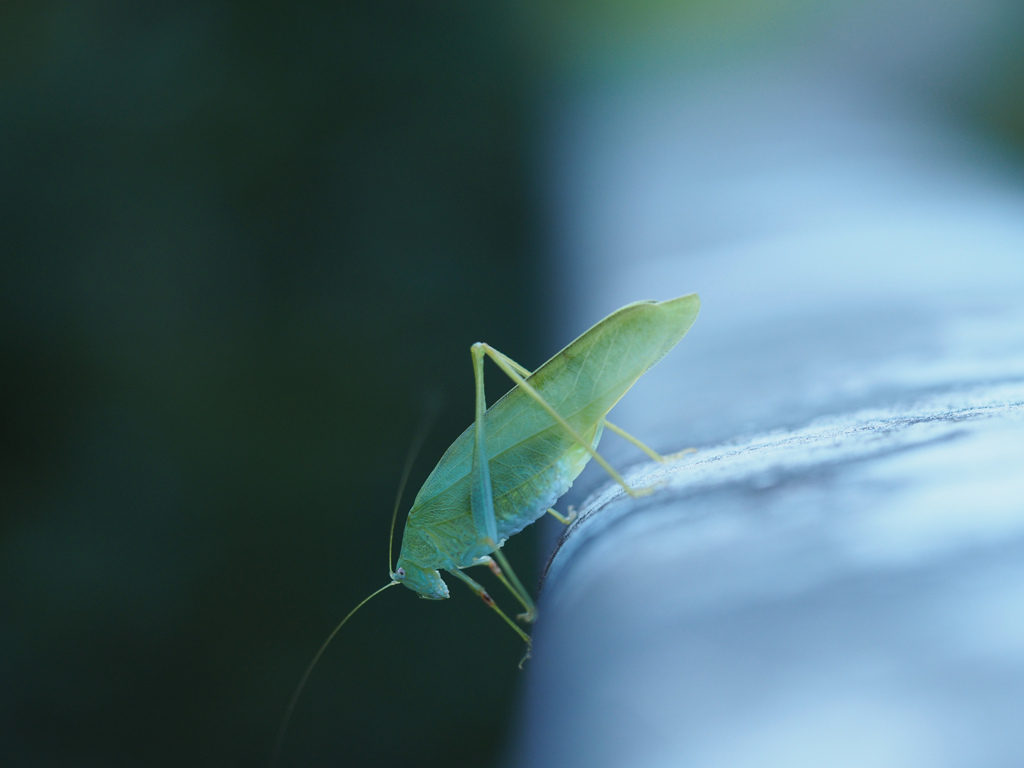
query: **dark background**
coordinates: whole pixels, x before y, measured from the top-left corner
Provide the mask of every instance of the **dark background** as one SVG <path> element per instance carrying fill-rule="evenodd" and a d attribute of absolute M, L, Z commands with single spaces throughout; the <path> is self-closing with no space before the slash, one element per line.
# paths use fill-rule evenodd
<path fill-rule="evenodd" d="M 222 1 L 139 8 L 127 3 L 9 2 L 0 11 L 0 763 L 13 766 L 265 765 L 286 701 L 312 653 L 342 615 L 386 579 L 387 523 L 402 464 L 417 424 L 438 394 L 443 404 L 412 477 L 412 493 L 449 442 L 472 420 L 471 342 L 485 339 L 528 366 L 554 351 L 541 335 L 550 302 L 569 289 L 546 282 L 542 117 L 562 92 L 614 70 L 622 49 L 603 55 L 605 43 L 655 25 L 657 2 L 636 20 L 610 3 L 595 20 L 574 5 L 550 11 L 488 3 L 305 3 L 297 5 Z M 481 766 L 494 757 L 514 704 L 520 641 L 455 583 L 453 600 L 434 605 L 392 589 L 349 625 L 310 680 L 285 745 L 283 765 Z M 974 77 L 930 96 L 953 118 L 1010 146 L 1024 140 L 1024 57 L 1017 48 Z M 508 547 L 528 584 L 536 577 L 529 533 Z M 752 40 L 773 34 L 743 29 Z"/>

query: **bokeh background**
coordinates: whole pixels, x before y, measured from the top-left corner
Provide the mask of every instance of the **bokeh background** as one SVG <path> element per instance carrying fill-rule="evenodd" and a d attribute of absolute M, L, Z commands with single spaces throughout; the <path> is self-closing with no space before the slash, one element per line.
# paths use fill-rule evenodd
<path fill-rule="evenodd" d="M 12 2 L 0 6 L 0 761 L 10 766 L 236 766 L 266 764 L 287 698 L 314 650 L 349 607 L 386 581 L 387 528 L 400 470 L 417 425 L 432 410 L 437 416 L 412 477 L 413 491 L 448 444 L 472 419 L 471 342 L 485 339 L 528 366 L 539 363 L 561 342 L 543 331 L 573 279 L 560 271 L 545 169 L 563 136 L 548 129 L 575 95 L 750 55 L 783 57 L 848 22 L 837 2 L 365 3 L 178 3 L 157 8 L 120 2 Z M 303 695 L 285 746 L 283 765 L 476 766 L 498 761 L 516 698 L 520 641 L 455 585 L 455 599 L 434 605 L 395 589 L 368 606 L 327 654 Z M 899 81 L 900 88 L 1011 157 L 1024 155 L 1024 19 L 1012 15 L 938 76 Z M 920 41 L 887 34 L 884 14 L 875 14 L 882 56 L 874 80 Z M 971 16 L 977 3 L 935 3 L 933 36 Z M 528 583 L 537 571 L 535 532 L 508 545 Z"/>

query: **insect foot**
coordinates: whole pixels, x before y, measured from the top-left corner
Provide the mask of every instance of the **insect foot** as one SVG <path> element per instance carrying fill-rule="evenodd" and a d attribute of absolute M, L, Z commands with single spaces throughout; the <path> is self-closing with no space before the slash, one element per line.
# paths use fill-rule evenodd
<path fill-rule="evenodd" d="M 657 489 L 658 485 L 649 485 L 651 486 L 627 487 L 624 489 L 627 494 L 628 495 L 633 498 L 641 498 L 650 495 Z"/>
<path fill-rule="evenodd" d="M 531 658 L 532 652 L 532 642 L 527 643 L 527 648 L 525 653 L 518 665 L 519 670 L 523 670 L 525 663 Z"/>
<path fill-rule="evenodd" d="M 681 460 L 684 456 L 698 452 L 696 448 L 692 448 L 692 447 L 664 456 L 662 460 L 666 463 Z"/>

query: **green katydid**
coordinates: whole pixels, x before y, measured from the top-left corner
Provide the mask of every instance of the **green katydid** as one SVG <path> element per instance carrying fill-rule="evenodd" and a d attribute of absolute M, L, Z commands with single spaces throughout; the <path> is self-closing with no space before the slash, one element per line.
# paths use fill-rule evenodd
<path fill-rule="evenodd" d="M 448 599 L 449 589 L 439 574 L 442 569 L 465 583 L 527 643 L 529 653 L 530 638 L 494 601 L 480 584 L 463 572 L 468 567 L 487 564 L 526 611 L 519 618 L 531 623 L 537 615 L 533 600 L 514 573 L 500 549 L 507 539 L 549 512 L 564 523 L 572 521 L 551 509 L 592 458 L 631 496 L 645 495 L 651 488 L 631 488 L 596 450 L 605 426 L 634 444 L 658 462 L 666 459 L 605 419 L 609 411 L 646 371 L 672 349 L 691 327 L 701 306 L 697 294 L 692 294 L 661 302 L 645 301 L 631 303 L 602 319 L 532 373 L 485 343 L 476 343 L 471 348 L 476 387 L 475 420 L 446 451 L 417 494 L 407 519 L 397 566 L 390 570 L 391 581 L 364 599 L 337 625 L 307 668 L 291 700 L 278 737 L 277 754 L 290 715 L 309 674 L 334 636 L 360 607 L 384 590 L 400 583 L 427 599 Z M 488 409 L 485 400 L 483 364 L 488 356 L 516 385 Z M 397 499 L 391 525 L 390 561 L 398 503 Z"/>

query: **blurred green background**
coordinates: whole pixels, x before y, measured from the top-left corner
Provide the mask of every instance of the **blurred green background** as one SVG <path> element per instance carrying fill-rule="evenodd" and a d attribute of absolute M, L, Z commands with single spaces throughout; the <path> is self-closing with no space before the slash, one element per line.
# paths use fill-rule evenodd
<path fill-rule="evenodd" d="M 339 618 L 386 579 L 387 526 L 400 469 L 417 424 L 437 394 L 444 404 L 411 479 L 412 492 L 451 440 L 472 420 L 471 342 L 486 339 L 528 366 L 554 351 L 543 335 L 547 304 L 572 287 L 547 284 L 542 156 L 543 116 L 563 93 L 679 57 L 678 38 L 740 48 L 778 36 L 799 3 L 745 17 L 746 4 L 672 4 L 304 3 L 295 5 L 219 0 L 157 7 L 117 2 L 5 2 L 0 11 L 0 763 L 6 766 L 265 765 L 284 706 L 308 659 Z M 300 702 L 284 752 L 283 765 L 463 766 L 488 764 L 496 754 L 514 706 L 520 641 L 456 584 L 455 599 L 434 605 L 395 589 L 369 605 L 327 654 Z M 1024 47 L 1001 46 L 984 72 L 933 97 L 954 117 L 1012 146 L 1024 136 Z M 511 557 L 532 584 L 533 533 L 510 542 Z"/>

